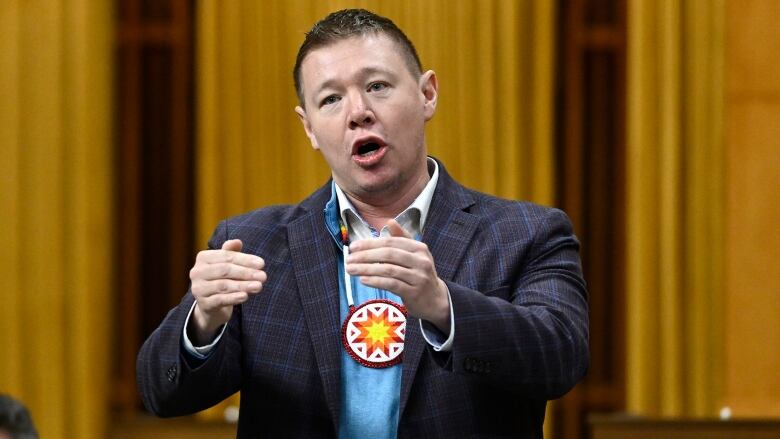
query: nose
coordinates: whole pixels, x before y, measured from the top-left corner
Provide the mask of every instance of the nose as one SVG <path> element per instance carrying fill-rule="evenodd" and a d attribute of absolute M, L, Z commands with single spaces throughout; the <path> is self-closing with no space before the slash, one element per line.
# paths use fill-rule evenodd
<path fill-rule="evenodd" d="M 350 97 L 351 108 L 349 114 L 349 125 L 350 129 L 355 129 L 359 127 L 364 127 L 371 124 L 375 121 L 375 116 L 369 106 L 367 101 L 361 93 L 353 93 Z"/>

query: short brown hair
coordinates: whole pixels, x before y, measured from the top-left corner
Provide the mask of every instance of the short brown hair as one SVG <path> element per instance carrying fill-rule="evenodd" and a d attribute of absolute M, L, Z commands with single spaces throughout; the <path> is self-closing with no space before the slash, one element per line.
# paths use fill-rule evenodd
<path fill-rule="evenodd" d="M 363 9 L 344 9 L 330 14 L 315 24 L 310 31 L 306 33 L 304 41 L 299 49 L 293 73 L 295 88 L 301 105 L 305 108 L 300 75 L 301 63 L 311 51 L 348 38 L 366 35 L 370 33 L 386 35 L 398 44 L 406 61 L 407 66 L 412 74 L 419 76 L 422 72 L 422 66 L 414 45 L 403 32 L 389 19 Z"/>

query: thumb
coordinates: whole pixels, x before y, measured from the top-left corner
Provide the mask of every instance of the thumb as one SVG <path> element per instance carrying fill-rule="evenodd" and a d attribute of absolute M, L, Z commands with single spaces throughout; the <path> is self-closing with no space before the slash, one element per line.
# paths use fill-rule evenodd
<path fill-rule="evenodd" d="M 226 250 L 240 252 L 243 246 L 241 239 L 231 239 L 233 240 L 228 240 L 224 242 L 221 248 L 221 249 Z"/>
<path fill-rule="evenodd" d="M 395 219 L 390 219 L 386 224 L 391 236 L 396 237 L 402 237 L 412 239 L 412 237 L 407 231 L 403 229 L 400 225 Z"/>

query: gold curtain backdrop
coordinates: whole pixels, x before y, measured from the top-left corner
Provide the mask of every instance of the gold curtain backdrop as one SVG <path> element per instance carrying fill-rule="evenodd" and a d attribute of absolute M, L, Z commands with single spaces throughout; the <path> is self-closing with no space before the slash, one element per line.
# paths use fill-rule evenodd
<path fill-rule="evenodd" d="M 11 394 L 28 406 L 42 438 L 104 438 L 106 433 L 111 326 L 110 303 L 112 272 L 112 198 L 111 77 L 113 28 L 110 2 L 99 0 L 4 0 L 0 5 L 0 211 L 0 298 L 0 335 L 0 392 Z"/>
<path fill-rule="evenodd" d="M 723 281 L 724 261 L 724 162 L 723 116 L 724 0 L 628 0 L 628 26 L 627 263 L 627 409 L 637 414 L 671 416 L 717 416 L 724 377 Z"/>
<path fill-rule="evenodd" d="M 514 199 L 529 199 L 546 204 L 553 203 L 553 100 L 554 2 L 505 0 L 459 1 L 322 1 L 306 0 L 259 2 L 253 0 L 222 2 L 212 1 L 197 2 L 197 134 L 196 185 L 198 245 L 204 245 L 218 220 L 253 208 L 276 203 L 296 203 L 326 181 L 330 171 L 318 152 L 312 149 L 293 110 L 297 102 L 291 73 L 297 51 L 307 30 L 327 13 L 349 7 L 362 7 L 392 18 L 415 44 L 425 69 L 436 70 L 440 84 L 439 107 L 427 131 L 429 153 L 443 160 L 448 170 L 461 182 L 473 188 Z"/>

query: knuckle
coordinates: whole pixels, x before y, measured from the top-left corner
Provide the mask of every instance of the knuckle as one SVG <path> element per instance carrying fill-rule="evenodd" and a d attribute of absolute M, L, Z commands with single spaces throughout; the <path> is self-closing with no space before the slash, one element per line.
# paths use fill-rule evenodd
<path fill-rule="evenodd" d="M 227 306 L 231 306 L 235 303 L 234 296 L 236 295 L 231 295 L 225 294 L 227 295 L 222 295 L 220 298 L 220 305 L 223 307 Z"/>
<path fill-rule="evenodd" d="M 229 291 L 230 289 L 230 282 L 229 282 L 225 280 L 220 280 L 216 282 L 216 291 L 221 293 L 225 293 Z"/>
<path fill-rule="evenodd" d="M 220 296 L 215 296 L 211 302 L 211 305 L 212 309 L 222 308 L 225 304 L 224 296 L 222 295 L 218 295 Z"/>
<path fill-rule="evenodd" d="M 219 298 L 219 305 L 223 307 L 226 306 L 230 305 L 230 298 L 226 295 L 221 295 Z"/>
<path fill-rule="evenodd" d="M 387 276 L 394 277 L 398 275 L 399 275 L 399 269 L 397 266 L 390 264 L 386 264 L 384 268 L 384 271 Z"/>

